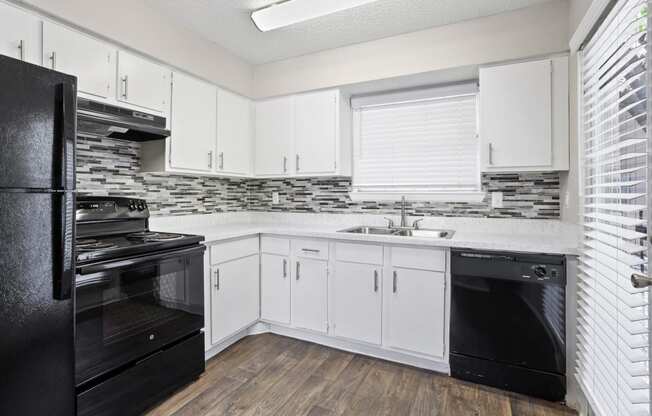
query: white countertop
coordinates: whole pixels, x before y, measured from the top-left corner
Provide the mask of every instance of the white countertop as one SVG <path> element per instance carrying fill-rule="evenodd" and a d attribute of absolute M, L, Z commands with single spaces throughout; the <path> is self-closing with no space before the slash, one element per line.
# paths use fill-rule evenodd
<path fill-rule="evenodd" d="M 450 229 L 456 231 L 451 239 L 443 239 L 345 233 L 337 231 L 356 225 L 378 225 L 382 218 L 375 215 L 310 214 L 249 213 L 235 213 L 151 218 L 150 228 L 154 230 L 203 235 L 207 244 L 236 238 L 261 234 L 270 234 L 303 238 L 323 238 L 350 241 L 359 241 L 392 244 L 403 244 L 436 247 L 448 247 L 558 254 L 577 255 L 579 232 L 577 226 L 556 221 L 542 220 L 433 218 L 424 220 L 423 228 Z"/>

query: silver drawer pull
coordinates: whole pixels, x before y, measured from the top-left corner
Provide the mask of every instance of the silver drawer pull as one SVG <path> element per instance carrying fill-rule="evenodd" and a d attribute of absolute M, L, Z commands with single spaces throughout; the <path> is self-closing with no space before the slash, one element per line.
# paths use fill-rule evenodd
<path fill-rule="evenodd" d="M 397 271 L 394 271 L 393 274 L 393 293 L 397 293 Z"/>
<path fill-rule="evenodd" d="M 213 159 L 213 151 L 208 151 L 208 168 L 211 169 L 212 169 Z"/>
<path fill-rule="evenodd" d="M 21 39 L 19 42 L 18 48 L 20 51 L 20 60 L 24 61 L 25 59 L 25 44 L 24 40 Z"/>
<path fill-rule="evenodd" d="M 56 69 L 57 56 L 56 52 L 52 52 L 49 59 L 50 59 L 51 63 L 51 69 Z"/>
<path fill-rule="evenodd" d="M 300 278 L 300 264 L 298 261 L 296 264 L 296 280 L 298 281 Z"/>
<path fill-rule="evenodd" d="M 224 153 L 222 152 L 220 152 L 219 157 L 219 169 L 222 170 L 224 169 Z"/>
<path fill-rule="evenodd" d="M 286 278 L 287 276 L 287 260 L 285 259 L 283 259 L 283 278 Z"/>
<path fill-rule="evenodd" d="M 374 292 L 378 292 L 378 271 L 376 270 L 374 270 Z"/>
<path fill-rule="evenodd" d="M 214 271 L 215 278 L 215 282 L 214 286 L 217 291 L 221 290 L 220 289 L 220 273 L 219 268 Z"/>
<path fill-rule="evenodd" d="M 319 249 L 313 249 L 303 248 L 302 251 L 304 252 L 317 254 L 321 252 L 320 251 Z"/>

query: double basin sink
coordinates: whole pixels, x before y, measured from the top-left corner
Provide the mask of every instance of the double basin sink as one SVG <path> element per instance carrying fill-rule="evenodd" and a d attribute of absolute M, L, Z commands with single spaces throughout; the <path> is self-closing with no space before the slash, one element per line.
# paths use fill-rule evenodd
<path fill-rule="evenodd" d="M 413 228 L 392 228 L 384 227 L 362 226 L 357 226 L 342 230 L 338 232 L 352 233 L 356 234 L 379 235 L 411 237 L 434 238 L 439 239 L 451 239 L 455 231 L 449 230 L 445 230 Z"/>

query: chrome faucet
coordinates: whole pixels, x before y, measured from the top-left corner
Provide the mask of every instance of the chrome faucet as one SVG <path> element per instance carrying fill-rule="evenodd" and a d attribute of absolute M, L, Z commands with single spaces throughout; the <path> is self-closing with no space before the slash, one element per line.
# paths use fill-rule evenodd
<path fill-rule="evenodd" d="M 401 204 L 401 216 L 400 227 L 403 228 L 407 227 L 407 223 L 406 206 L 406 197 L 402 195 Z"/>

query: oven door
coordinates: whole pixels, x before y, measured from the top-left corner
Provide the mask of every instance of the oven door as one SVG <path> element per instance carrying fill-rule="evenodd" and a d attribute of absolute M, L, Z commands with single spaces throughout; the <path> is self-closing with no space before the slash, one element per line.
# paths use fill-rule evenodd
<path fill-rule="evenodd" d="M 203 261 L 204 245 L 185 249 L 79 267 L 76 278 L 76 383 L 78 387 L 95 381 L 158 350 L 168 344 L 200 329 L 204 326 L 203 285 Z"/>

